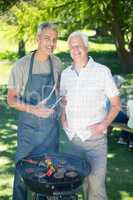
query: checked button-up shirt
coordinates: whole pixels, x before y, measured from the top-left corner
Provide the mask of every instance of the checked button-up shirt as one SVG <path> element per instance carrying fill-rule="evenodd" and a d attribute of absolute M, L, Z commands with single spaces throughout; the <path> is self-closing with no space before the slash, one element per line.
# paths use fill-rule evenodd
<path fill-rule="evenodd" d="M 107 98 L 111 99 L 109 98 L 119 95 L 119 92 L 115 84 L 111 74 L 110 69 L 105 66 L 95 62 L 91 57 L 90 57 L 87 65 L 86 65 L 78 74 L 73 65 L 70 66 L 63 71 L 61 77 L 61 83 L 60 90 L 61 94 L 66 94 L 67 103 L 65 108 L 67 120 L 68 122 L 68 126 L 71 131 L 71 134 L 70 139 L 71 139 L 76 135 L 82 139 L 83 140 L 84 140 L 88 139 L 91 135 L 88 129 L 88 136 L 87 133 L 86 128 L 90 125 L 92 125 L 103 121 L 107 114 L 106 105 L 105 107 Z"/>

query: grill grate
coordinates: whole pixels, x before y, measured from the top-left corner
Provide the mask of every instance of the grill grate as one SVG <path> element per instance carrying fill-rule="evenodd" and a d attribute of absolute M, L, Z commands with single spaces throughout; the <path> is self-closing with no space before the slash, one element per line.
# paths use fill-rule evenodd
<path fill-rule="evenodd" d="M 73 200 L 77 199 L 77 195 L 76 194 L 80 189 L 83 181 L 85 177 L 90 171 L 90 167 L 88 163 L 80 158 L 71 155 L 65 154 L 61 154 L 57 153 L 59 154 L 49 154 L 51 155 L 46 154 L 41 157 L 37 158 L 28 159 L 24 159 L 20 162 L 18 166 L 24 181 L 30 190 L 36 193 L 36 199 L 34 200 L 38 200 L 38 194 L 41 194 L 47 196 L 48 200 Z"/>

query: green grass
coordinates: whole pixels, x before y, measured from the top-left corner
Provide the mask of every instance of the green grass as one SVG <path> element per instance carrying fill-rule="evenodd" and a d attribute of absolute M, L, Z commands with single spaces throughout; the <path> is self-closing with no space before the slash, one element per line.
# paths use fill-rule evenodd
<path fill-rule="evenodd" d="M 132 166 L 133 166 L 132 152 L 128 152 L 127 147 L 128 146 L 118 145 L 117 142 L 119 135 L 120 132 L 118 131 L 113 131 L 113 133 L 108 137 L 109 145 L 108 162 L 107 181 L 107 186 L 109 198 L 109 200 L 118 200 L 116 199 L 123 200 L 133 200 L 133 192 L 132 188 L 133 182 L 132 176 L 133 170 Z"/>
<path fill-rule="evenodd" d="M 107 191 L 109 200 L 133 200 L 133 189 L 132 191 L 133 180 L 132 176 L 133 170 L 133 162 L 132 155 L 133 157 L 133 152 L 129 152 L 127 147 L 126 145 L 122 146 L 123 145 L 118 145 L 117 142 L 118 139 L 120 134 L 120 130 L 113 130 L 113 132 L 109 135 L 108 136 L 108 158 L 107 177 L 107 182 L 106 180 L 107 186 Z M 70 148 L 68 139 L 66 137 L 62 131 L 61 138 L 61 150 L 66 151 L 64 152 L 69 152 Z M 69 145 L 69 149 L 68 151 L 68 147 Z"/>
<path fill-rule="evenodd" d="M 0 90 L 0 113 L 1 111 L 0 120 L 0 163 L 0 200 L 9 200 L 11 195 L 11 193 L 13 174 L 14 157 L 16 146 L 16 141 L 15 118 L 13 112 L 9 108 L 7 105 L 6 100 L 7 88 L 6 86 L 2 86 Z"/>
<path fill-rule="evenodd" d="M 11 200 L 12 183 L 13 179 L 14 161 L 16 146 L 16 113 L 8 107 L 6 100 L 7 88 L 7 83 L 12 66 L 13 62 L 18 58 L 17 51 L 17 46 L 12 44 L 3 37 L 1 44 L 0 51 L 0 88 L 0 129 L 0 168 L 0 200 Z M 133 177 L 132 179 L 133 171 L 133 158 L 132 160 L 133 153 L 129 152 L 128 151 L 126 146 L 121 146 L 117 144 L 117 140 L 119 136 L 119 131 L 114 130 L 112 134 L 108 137 L 109 145 L 108 161 L 107 182 L 107 188 L 109 200 L 133 200 L 133 192 L 132 188 L 133 184 Z M 121 72 L 120 63 L 115 50 L 115 47 L 111 39 L 112 38 L 95 38 L 92 33 L 90 36 L 90 45 L 91 49 L 89 54 L 97 61 L 102 63 L 106 65 L 111 69 L 113 74 L 120 74 Z M 57 49 L 56 53 L 61 59 L 64 64 L 64 67 L 68 66 L 71 62 L 71 60 L 68 49 L 66 41 L 59 40 Z M 133 85 L 133 74 L 128 75 L 124 75 L 126 80 L 124 88 L 126 95 L 132 93 L 132 88 L 130 91 L 126 88 Z M 61 149 L 68 149 L 68 142 L 62 131 L 61 134 Z M 34 50 L 35 46 L 28 44 L 27 52 L 31 50 L 30 45 Z M 2 38 L 2 32 L 0 32 L 0 38 Z M 82 197 L 79 198 L 82 200 Z"/>
<path fill-rule="evenodd" d="M 133 180 L 132 176 L 133 172 L 133 158 L 132 160 L 133 153 L 129 152 L 128 151 L 126 146 L 117 145 L 117 141 L 119 136 L 119 131 L 114 130 L 112 134 L 108 136 L 109 145 L 108 161 L 107 182 L 107 189 L 109 200 L 133 200 L 133 189 L 132 191 Z M 2 115 L 0 115 L 0 138 L 1 136 L 0 145 L 0 200 L 11 200 L 12 183 L 13 179 L 14 160 L 16 147 L 16 119 L 17 117 L 15 112 L 9 108 L 6 102 L 6 96 L 7 90 L 6 85 L 0 88 L 0 102 L 1 108 L 0 108 Z M 69 143 L 61 130 L 61 149 L 65 150 L 69 149 L 68 148 Z M 82 194 L 79 199 L 82 200 Z"/>

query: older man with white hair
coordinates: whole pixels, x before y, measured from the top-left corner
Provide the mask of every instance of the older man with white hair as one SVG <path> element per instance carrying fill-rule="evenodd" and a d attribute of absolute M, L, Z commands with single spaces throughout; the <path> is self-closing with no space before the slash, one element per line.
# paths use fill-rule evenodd
<path fill-rule="evenodd" d="M 107 200 L 105 185 L 106 166 L 107 160 L 107 129 L 110 124 L 116 116 L 120 109 L 120 105 L 119 92 L 115 84 L 110 71 L 107 67 L 96 62 L 88 55 L 88 37 L 85 33 L 78 31 L 71 33 L 68 39 L 68 43 L 70 51 L 71 56 L 73 60 L 72 65 L 67 68 L 62 72 L 61 79 L 61 83 L 60 90 L 61 94 L 65 94 L 66 98 L 66 103 L 64 111 L 62 115 L 62 124 L 69 138 L 73 145 L 76 154 L 80 154 L 82 152 L 91 165 L 91 172 L 86 179 L 84 186 L 85 192 L 85 196 L 86 200 Z M 105 107 L 106 100 L 108 97 L 111 103 L 110 111 L 107 114 Z"/>

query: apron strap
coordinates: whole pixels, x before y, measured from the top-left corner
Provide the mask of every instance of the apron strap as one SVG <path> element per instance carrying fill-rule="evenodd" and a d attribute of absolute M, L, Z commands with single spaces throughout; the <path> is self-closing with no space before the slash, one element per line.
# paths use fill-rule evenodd
<path fill-rule="evenodd" d="M 30 66 L 28 75 L 28 79 L 26 84 L 24 92 L 24 97 L 28 89 L 28 84 L 29 84 L 31 80 L 32 70 L 34 61 L 34 57 L 36 52 L 36 50 L 32 53 L 30 61 Z"/>
<path fill-rule="evenodd" d="M 34 61 L 34 57 L 36 52 L 36 50 L 32 53 L 30 61 L 30 66 L 28 80 L 29 78 L 32 74 L 33 65 Z"/>
<path fill-rule="evenodd" d="M 53 64 L 51 56 L 49 56 L 50 69 L 53 81 L 53 84 L 55 84 L 55 82 L 54 69 Z"/>

